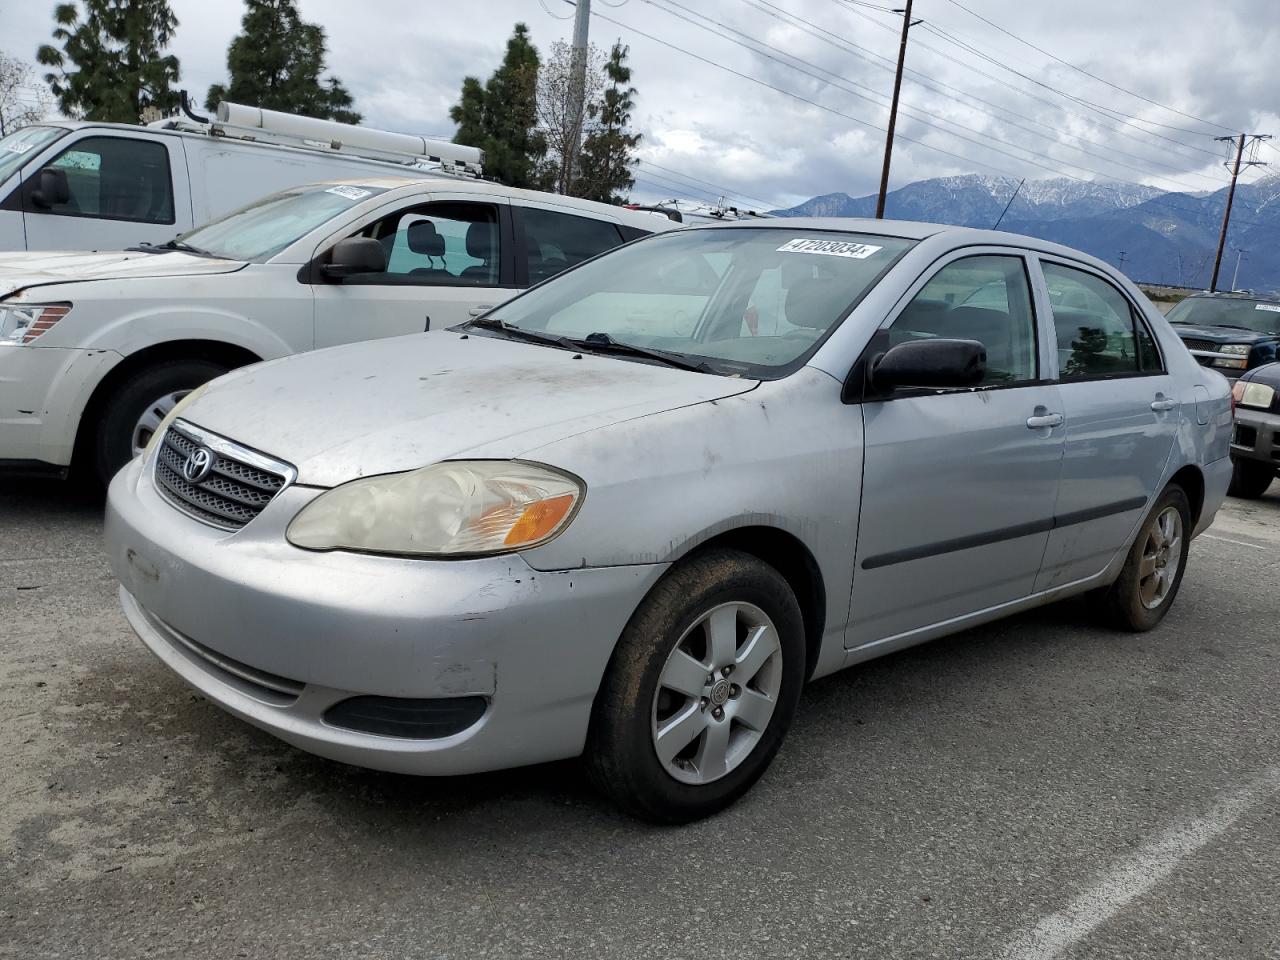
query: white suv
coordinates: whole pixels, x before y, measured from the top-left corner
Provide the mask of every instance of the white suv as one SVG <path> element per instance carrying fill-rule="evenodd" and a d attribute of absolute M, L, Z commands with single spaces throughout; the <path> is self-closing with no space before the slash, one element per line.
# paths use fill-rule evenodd
<path fill-rule="evenodd" d="M 91 466 L 104 481 L 144 447 L 155 427 L 176 402 L 194 387 L 237 366 L 343 343 L 414 333 L 455 324 L 566 268 L 631 239 L 676 226 L 663 216 L 477 181 L 437 177 L 411 180 L 396 178 L 325 182 L 282 191 L 164 244 L 115 253 L 0 254 L 0 468 L 65 475 L 74 458 Z"/>

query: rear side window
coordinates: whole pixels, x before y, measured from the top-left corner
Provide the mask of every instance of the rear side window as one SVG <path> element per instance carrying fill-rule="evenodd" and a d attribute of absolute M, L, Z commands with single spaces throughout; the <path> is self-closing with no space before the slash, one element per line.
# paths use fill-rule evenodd
<path fill-rule="evenodd" d="M 1154 339 L 1125 296 L 1109 282 L 1089 272 L 1045 261 L 1042 266 L 1052 308 L 1056 332 L 1060 379 L 1071 380 L 1131 375 L 1159 370 L 1161 365 Z"/>
<path fill-rule="evenodd" d="M 528 276 L 530 285 L 540 282 L 576 264 L 618 246 L 622 241 L 622 236 L 615 224 L 604 221 L 535 208 L 522 208 L 521 213 L 525 236 Z"/>
<path fill-rule="evenodd" d="M 35 213 L 162 224 L 174 224 L 174 203 L 167 147 L 153 141 L 113 137 L 90 137 L 77 142 L 57 156 L 48 166 L 66 173 L 69 200 L 48 209 L 34 208 Z"/>
<path fill-rule="evenodd" d="M 976 340 L 984 345 L 987 357 L 983 386 L 995 386 L 1034 381 L 1038 376 L 1035 321 L 1025 264 L 1021 257 L 1002 255 L 978 255 L 955 260 L 938 271 L 895 319 L 888 332 L 891 346 L 911 340 L 940 338 Z"/>

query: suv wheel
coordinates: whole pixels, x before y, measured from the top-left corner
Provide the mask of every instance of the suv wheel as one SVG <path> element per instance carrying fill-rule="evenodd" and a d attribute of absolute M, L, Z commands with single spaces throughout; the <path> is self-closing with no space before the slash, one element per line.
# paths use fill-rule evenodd
<path fill-rule="evenodd" d="M 1263 496 L 1276 476 L 1276 469 L 1269 464 L 1251 460 L 1233 460 L 1233 470 L 1228 492 L 1232 496 L 1244 499 L 1257 499 Z"/>
<path fill-rule="evenodd" d="M 731 550 L 715 550 L 676 565 L 642 602 L 621 637 L 596 703 L 586 752 L 589 770 L 596 785 L 629 813 L 655 822 L 678 823 L 705 817 L 731 804 L 751 787 L 772 761 L 796 712 L 805 670 L 804 620 L 790 587 L 777 571 L 752 556 Z"/>
<path fill-rule="evenodd" d="M 120 385 L 108 401 L 99 422 L 93 446 L 93 459 L 96 476 L 105 487 L 116 472 L 144 449 L 162 420 L 183 397 L 202 384 L 227 372 L 228 367 L 208 360 L 176 360 L 161 363 L 136 373 Z"/>
<path fill-rule="evenodd" d="M 1157 500 L 1141 527 L 1119 576 L 1106 595 L 1105 602 L 1110 620 L 1120 628 L 1139 632 L 1151 629 L 1163 619 L 1176 597 L 1186 565 L 1191 531 L 1190 505 L 1181 487 L 1169 486 Z"/>

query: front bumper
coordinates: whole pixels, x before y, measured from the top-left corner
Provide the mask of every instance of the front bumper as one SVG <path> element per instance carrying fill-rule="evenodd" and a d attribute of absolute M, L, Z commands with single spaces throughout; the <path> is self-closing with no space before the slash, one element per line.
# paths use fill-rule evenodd
<path fill-rule="evenodd" d="M 594 696 L 628 617 L 667 566 L 651 565 L 544 572 L 531 569 L 518 555 L 463 561 L 423 561 L 340 552 L 318 553 L 293 548 L 283 537 L 288 521 L 321 490 L 297 486 L 287 488 L 249 525 L 231 534 L 199 524 L 159 498 L 139 458 L 122 470 L 109 487 L 105 540 L 127 617 L 140 638 L 169 667 L 225 710 L 305 750 L 354 765 L 413 774 L 462 774 L 572 757 L 583 749 Z M 363 733 L 328 724 L 322 716 L 330 706 L 356 695 L 424 699 L 484 696 L 489 703 L 482 718 L 464 731 L 441 739 L 415 740 Z"/>
<path fill-rule="evenodd" d="M 1280 470 L 1280 414 L 1237 405 L 1231 443 L 1231 455 L 1233 459 L 1258 461 L 1268 463 Z"/>
<path fill-rule="evenodd" d="M 64 468 L 70 464 L 81 416 L 93 390 L 121 357 L 115 351 L 5 345 L 0 347 L 0 461 L 23 461 Z"/>

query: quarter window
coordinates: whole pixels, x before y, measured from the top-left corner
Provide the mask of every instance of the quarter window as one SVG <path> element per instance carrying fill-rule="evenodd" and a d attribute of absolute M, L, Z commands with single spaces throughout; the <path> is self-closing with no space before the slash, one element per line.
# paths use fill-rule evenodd
<path fill-rule="evenodd" d="M 529 285 L 540 282 L 576 264 L 618 246 L 623 239 L 616 225 L 604 221 L 535 208 L 522 208 L 520 212 L 524 227 Z"/>
<path fill-rule="evenodd" d="M 1133 375 L 1143 371 L 1160 370 L 1160 360 L 1154 339 L 1125 296 L 1109 282 L 1091 273 L 1054 263 L 1044 262 L 1042 266 L 1052 308 L 1056 332 L 1060 377 L 1064 380 Z"/>
<path fill-rule="evenodd" d="M 36 213 L 162 224 L 174 224 L 174 203 L 167 148 L 162 144 L 151 141 L 113 137 L 90 137 L 77 142 L 59 155 L 49 166 L 66 174 L 69 196 L 67 203 L 31 210 Z"/>
<path fill-rule="evenodd" d="M 345 283 L 380 282 L 431 285 L 495 286 L 499 283 L 500 245 L 497 208 L 489 204 L 444 202 L 425 205 L 385 217 L 368 232 L 382 243 L 388 254 L 385 275 L 363 275 L 348 279 Z"/>
<path fill-rule="evenodd" d="M 1036 380 L 1037 358 L 1034 315 L 1024 262 L 1020 257 L 1003 255 L 979 255 L 956 260 L 939 270 L 895 319 L 889 330 L 889 345 L 915 340 L 939 338 L 976 340 L 984 345 L 987 355 L 986 370 L 982 384 L 991 386 Z"/>

